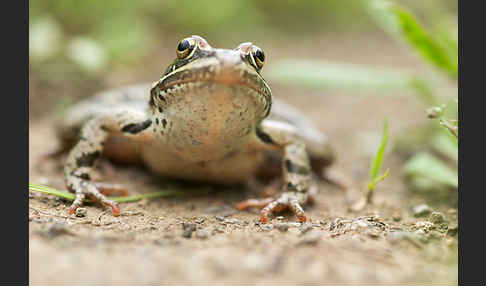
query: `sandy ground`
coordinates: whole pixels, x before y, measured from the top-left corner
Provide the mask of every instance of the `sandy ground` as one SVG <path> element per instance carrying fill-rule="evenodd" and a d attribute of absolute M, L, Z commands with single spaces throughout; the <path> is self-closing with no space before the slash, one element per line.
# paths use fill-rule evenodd
<path fill-rule="evenodd" d="M 457 238 L 451 229 L 457 225 L 457 209 L 445 204 L 434 204 L 408 192 L 401 179 L 401 158 L 392 152 L 393 139 L 383 166 L 390 168 L 390 176 L 377 187 L 375 203 L 359 213 L 348 211 L 344 193 L 332 186 L 322 182 L 314 204 L 305 207 L 309 222 L 302 226 L 290 212 L 273 217 L 267 225 L 257 223 L 258 211 L 238 212 L 234 207 L 239 201 L 259 195 L 261 188 L 253 185 L 229 187 L 204 186 L 213 190 L 208 194 L 196 194 L 203 186 L 189 186 L 155 177 L 141 167 L 116 165 L 101 159 L 97 174 L 106 181 L 122 183 L 134 194 L 169 189 L 180 189 L 186 196 L 122 204 L 122 216 L 114 218 L 107 209 L 95 204 L 87 205 L 87 217 L 68 216 L 69 202 L 35 193 L 29 195 L 30 285 L 303 285 L 457 285 Z M 339 156 L 334 168 L 345 173 L 364 186 L 367 178 L 369 160 L 379 141 L 383 115 L 388 117 L 392 138 L 407 128 L 418 126 L 426 121 L 421 104 L 410 93 L 395 97 L 345 94 L 338 92 L 320 93 L 271 84 L 274 94 L 305 111 L 330 137 Z M 52 117 L 44 116 L 30 119 L 29 169 L 30 181 L 63 189 L 62 164 L 64 157 L 39 161 L 43 154 L 55 149 L 57 143 L 54 135 Z M 365 45 L 363 54 L 381 47 L 381 58 L 348 54 L 348 62 L 366 63 L 371 62 L 383 66 L 399 66 L 421 68 L 413 57 L 394 45 L 384 47 L 378 41 L 375 46 Z M 425 202 L 445 216 L 445 222 L 431 223 L 429 216 L 415 218 L 410 208 Z M 341 60 L 354 47 L 344 40 L 342 48 L 329 51 L 328 59 Z M 352 192 L 349 197 L 357 198 L 360 192 Z"/>

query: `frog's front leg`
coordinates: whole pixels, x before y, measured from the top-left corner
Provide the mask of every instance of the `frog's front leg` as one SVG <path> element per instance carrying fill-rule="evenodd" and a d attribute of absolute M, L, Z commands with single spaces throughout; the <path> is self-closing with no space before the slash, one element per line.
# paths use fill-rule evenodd
<path fill-rule="evenodd" d="M 312 180 L 311 166 L 304 142 L 299 137 L 296 128 L 289 124 L 277 121 L 266 120 L 261 123 L 256 132 L 257 139 L 264 148 L 274 149 L 277 148 L 283 153 L 283 179 L 284 183 L 283 188 L 283 193 L 276 199 L 271 201 L 262 208 L 260 215 L 260 221 L 266 223 L 268 219 L 268 215 L 274 211 L 280 211 L 289 208 L 293 211 L 301 222 L 305 222 L 307 220 L 302 207 L 308 200 L 308 191 L 311 186 Z"/>
<path fill-rule="evenodd" d="M 146 131 L 153 121 L 141 112 L 124 110 L 117 111 L 91 119 L 82 127 L 80 138 L 78 142 L 70 152 L 66 161 L 64 171 L 66 183 L 69 190 L 75 193 L 75 199 L 69 210 L 71 214 L 79 207 L 87 196 L 103 204 L 111 207 L 113 215 L 118 216 L 120 213 L 120 209 L 117 203 L 108 199 L 99 190 L 107 187 L 107 185 L 91 181 L 91 173 L 96 160 L 101 156 L 105 141 L 112 135 L 119 135 L 129 137 L 136 137 L 141 140 L 148 135 Z"/>

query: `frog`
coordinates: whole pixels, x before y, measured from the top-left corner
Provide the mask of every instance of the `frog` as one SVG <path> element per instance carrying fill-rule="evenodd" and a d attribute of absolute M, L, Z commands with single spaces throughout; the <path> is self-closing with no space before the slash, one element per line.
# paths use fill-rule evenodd
<path fill-rule="evenodd" d="M 240 43 L 235 49 L 214 48 L 202 37 L 195 35 L 182 39 L 177 45 L 175 59 L 155 82 L 131 85 L 100 92 L 71 106 L 57 125 L 58 136 L 70 148 L 64 164 L 64 178 L 68 190 L 74 193 L 75 198 L 68 211 L 72 215 L 88 197 L 111 209 L 113 216 L 120 216 L 120 206 L 106 196 L 118 185 L 94 180 L 92 174 L 96 164 L 101 156 L 130 164 L 141 163 L 155 175 L 173 179 L 197 181 L 227 185 L 244 183 L 255 177 L 280 177 L 282 192 L 272 197 L 249 199 L 238 204 L 237 208 L 241 210 L 252 207 L 260 208 L 259 221 L 266 224 L 271 214 L 285 210 L 291 210 L 301 223 L 308 220 L 303 208 L 311 198 L 316 186 L 316 176 L 324 176 L 326 168 L 335 161 L 335 154 L 326 134 L 314 125 L 304 114 L 285 102 L 272 96 L 271 90 L 261 73 L 266 57 L 262 49 L 251 42 Z"/>

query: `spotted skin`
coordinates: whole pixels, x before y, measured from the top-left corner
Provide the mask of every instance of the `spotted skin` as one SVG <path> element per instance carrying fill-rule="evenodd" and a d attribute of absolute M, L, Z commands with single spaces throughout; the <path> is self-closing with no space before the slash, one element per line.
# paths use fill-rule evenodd
<path fill-rule="evenodd" d="M 101 93 L 74 106 L 67 112 L 57 129 L 64 142 L 77 141 L 68 156 L 64 170 L 67 187 L 77 196 L 70 209 L 71 214 L 88 197 L 110 207 L 115 216 L 120 214 L 120 207 L 101 193 L 111 189 L 110 184 L 92 181 L 91 174 L 98 159 L 102 156 L 125 162 L 141 162 L 157 175 L 186 180 L 196 180 L 226 184 L 243 183 L 264 169 L 269 170 L 274 169 L 283 175 L 283 192 L 279 197 L 254 200 L 238 205 L 241 210 L 252 205 L 261 207 L 260 221 L 267 222 L 270 213 L 290 208 L 302 222 L 307 221 L 302 207 L 309 199 L 308 191 L 313 185 L 312 173 L 319 172 L 333 161 L 333 155 L 326 136 L 299 112 L 282 102 L 272 98 L 270 89 L 260 73 L 264 57 L 261 50 L 250 43 L 243 43 L 234 50 L 214 49 L 202 37 L 192 36 L 180 47 L 188 47 L 192 49 L 177 54 L 190 55 L 184 58 L 177 58 L 167 69 L 160 80 L 153 83 L 131 86 Z"/>

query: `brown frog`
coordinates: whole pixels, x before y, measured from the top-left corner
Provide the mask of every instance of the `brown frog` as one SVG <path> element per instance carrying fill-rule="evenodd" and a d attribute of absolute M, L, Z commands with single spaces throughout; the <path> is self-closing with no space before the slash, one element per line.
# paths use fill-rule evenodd
<path fill-rule="evenodd" d="M 76 198 L 69 211 L 73 214 L 87 196 L 111 207 L 115 216 L 120 215 L 120 209 L 116 202 L 107 199 L 104 193 L 110 190 L 111 184 L 92 181 L 91 175 L 94 164 L 101 155 L 130 163 L 141 162 L 158 175 L 173 178 L 231 184 L 244 182 L 254 175 L 280 172 L 283 176 L 283 191 L 278 197 L 260 200 L 249 200 L 238 205 L 240 209 L 252 206 L 262 207 L 260 220 L 266 223 L 270 212 L 291 208 L 301 222 L 307 221 L 302 207 L 309 199 L 309 190 L 313 184 L 312 173 L 323 174 L 323 169 L 333 161 L 333 154 L 326 136 L 313 125 L 307 118 L 290 106 L 273 98 L 269 87 L 260 73 L 265 61 L 265 55 L 262 49 L 248 42 L 241 44 L 234 50 L 212 48 L 204 38 L 193 36 L 181 40 L 176 49 L 177 58 L 169 66 L 160 79 L 152 84 L 142 84 L 100 93 L 72 107 L 61 122 L 59 130 L 62 138 L 78 138 L 77 142 L 68 155 L 64 170 L 67 188 L 76 194 Z"/>

